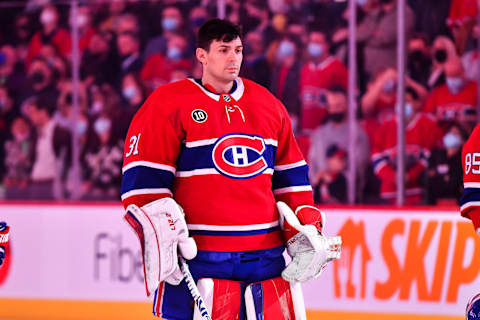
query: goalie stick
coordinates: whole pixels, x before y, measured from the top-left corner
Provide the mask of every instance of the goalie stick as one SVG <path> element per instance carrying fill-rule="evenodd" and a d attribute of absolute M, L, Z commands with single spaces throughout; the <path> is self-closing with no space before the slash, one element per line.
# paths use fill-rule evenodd
<path fill-rule="evenodd" d="M 182 272 L 185 277 L 185 281 L 186 281 L 188 288 L 201 315 L 203 320 L 212 320 L 204 301 L 189 270 L 189 268 L 184 258 L 179 255 L 180 267 Z"/>

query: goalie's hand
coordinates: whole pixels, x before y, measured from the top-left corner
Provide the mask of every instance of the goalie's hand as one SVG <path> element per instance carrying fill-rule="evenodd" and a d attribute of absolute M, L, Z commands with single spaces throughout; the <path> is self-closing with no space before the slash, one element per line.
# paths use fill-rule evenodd
<path fill-rule="evenodd" d="M 328 262 L 340 258 L 341 248 L 341 237 L 326 237 L 320 233 L 318 229 L 312 225 L 302 225 L 299 221 L 295 213 L 291 210 L 289 206 L 282 202 L 277 202 L 277 206 L 281 219 L 286 220 L 290 226 L 299 232 L 287 241 L 287 251 L 292 258 L 292 260 L 281 274 L 285 280 L 295 282 L 304 282 L 319 276 Z"/>
<path fill-rule="evenodd" d="M 140 208 L 135 205 L 128 205 L 125 217 L 127 221 L 137 234 L 141 245 L 145 280 L 147 295 L 150 296 L 157 288 L 160 282 L 165 281 L 173 285 L 177 285 L 182 281 L 183 276 L 178 263 L 178 251 L 185 259 L 193 259 L 197 253 L 197 248 L 193 238 L 188 237 L 188 232 L 182 208 L 171 198 L 163 198 L 152 202 Z"/>

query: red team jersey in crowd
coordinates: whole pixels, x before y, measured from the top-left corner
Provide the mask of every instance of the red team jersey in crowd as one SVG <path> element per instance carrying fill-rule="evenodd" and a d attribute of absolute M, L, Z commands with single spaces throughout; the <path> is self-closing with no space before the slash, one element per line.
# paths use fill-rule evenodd
<path fill-rule="evenodd" d="M 476 227 L 480 227 L 480 124 L 477 125 L 470 137 L 463 147 L 462 152 L 463 179 L 464 183 L 464 192 L 460 200 L 461 210 L 462 216 L 472 219 Z"/>
<path fill-rule="evenodd" d="M 308 168 L 293 136 L 289 117 L 283 105 L 263 87 L 248 80 L 237 78 L 230 93 L 217 94 L 209 91 L 196 80 L 187 79 L 162 86 L 156 89 L 135 116 L 130 126 L 125 145 L 122 188 L 122 200 L 125 207 L 132 203 L 141 206 L 163 197 L 173 197 L 185 211 L 188 227 L 200 250 L 232 252 L 273 248 L 283 244 L 275 203 L 280 200 L 285 202 L 293 209 L 300 205 L 313 205 L 312 190 L 308 180 Z"/>
<path fill-rule="evenodd" d="M 316 65 L 312 62 L 307 63 L 302 67 L 300 75 L 300 83 L 299 87 L 300 91 L 302 107 L 302 130 L 312 130 L 323 123 L 327 115 L 326 102 L 326 94 L 327 90 L 334 86 L 340 86 L 346 88 L 348 83 L 348 71 L 341 61 L 333 57 L 329 57 L 323 62 Z"/>
<path fill-rule="evenodd" d="M 444 84 L 434 89 L 426 101 L 423 111 L 433 114 L 439 120 L 450 120 L 459 121 L 468 120 L 472 117 L 476 118 L 477 92 L 477 85 L 475 81 L 469 81 L 463 89 L 457 94 L 450 93 L 446 84 Z"/>
<path fill-rule="evenodd" d="M 405 133 L 406 153 L 406 158 L 405 163 L 407 179 L 406 180 L 406 194 L 408 203 L 410 197 L 413 202 L 421 195 L 422 189 L 419 183 L 419 179 L 421 174 L 427 167 L 431 149 L 436 146 L 441 139 L 440 133 L 435 122 L 431 117 L 424 114 L 416 114 L 412 120 L 407 124 Z M 396 170 L 394 166 L 397 161 L 397 155 L 398 151 L 397 142 L 397 121 L 395 119 L 383 123 L 377 132 L 372 150 L 372 159 L 374 171 L 381 181 L 380 196 L 385 199 L 394 199 L 396 194 Z"/>

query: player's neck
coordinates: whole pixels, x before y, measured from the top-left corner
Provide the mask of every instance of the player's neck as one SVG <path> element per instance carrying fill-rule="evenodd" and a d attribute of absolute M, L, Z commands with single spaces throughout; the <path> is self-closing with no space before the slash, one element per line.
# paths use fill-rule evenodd
<path fill-rule="evenodd" d="M 208 84 L 208 87 L 213 89 L 215 93 L 229 93 L 231 90 L 233 86 L 234 82 L 233 80 L 231 81 L 224 82 L 209 76 L 210 75 L 204 74 L 201 79 L 203 86 L 207 86 Z"/>

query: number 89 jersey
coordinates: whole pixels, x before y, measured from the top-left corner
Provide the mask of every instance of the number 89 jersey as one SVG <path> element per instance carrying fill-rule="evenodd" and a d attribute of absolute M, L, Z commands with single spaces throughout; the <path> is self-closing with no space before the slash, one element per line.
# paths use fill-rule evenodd
<path fill-rule="evenodd" d="M 463 177 L 464 185 L 464 192 L 460 200 L 462 216 L 469 218 L 473 220 L 472 214 L 475 210 L 475 215 L 479 215 L 480 219 L 480 124 L 478 124 L 464 146 L 462 152 Z"/>
<path fill-rule="evenodd" d="M 288 114 L 282 104 L 264 88 L 248 80 L 237 78 L 231 92 L 216 94 L 206 88 L 197 80 L 187 79 L 159 87 L 147 100 L 132 120 L 126 140 L 124 159 L 122 187 L 122 200 L 125 207 L 132 203 L 140 206 L 163 197 L 172 196 L 184 209 L 189 230 L 200 250 L 215 251 L 243 251 L 267 249 L 283 245 L 275 202 L 284 201 L 293 209 L 300 205 L 313 205 L 312 190 L 308 180 L 308 168 L 294 138 Z"/>

